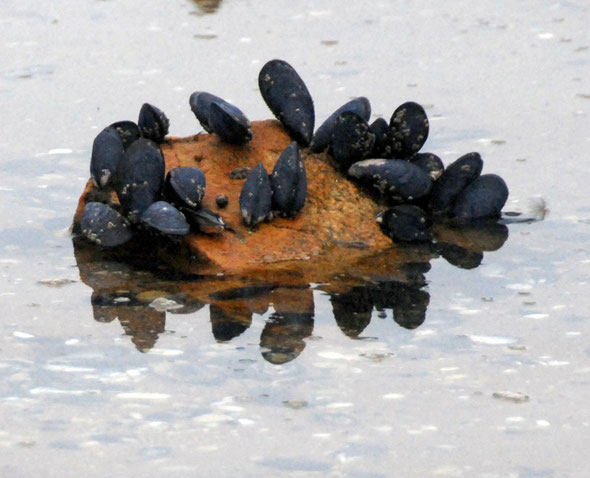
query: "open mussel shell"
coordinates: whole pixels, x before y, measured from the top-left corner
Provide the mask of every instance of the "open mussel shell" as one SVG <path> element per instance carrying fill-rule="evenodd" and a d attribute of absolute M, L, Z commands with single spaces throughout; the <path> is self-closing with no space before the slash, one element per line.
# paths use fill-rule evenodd
<path fill-rule="evenodd" d="M 150 104 L 146 103 L 141 106 L 138 121 L 138 125 L 144 137 L 150 139 L 156 143 L 160 143 L 163 141 L 169 130 L 169 120 L 163 111 Z"/>
<path fill-rule="evenodd" d="M 114 209 L 105 204 L 97 202 L 88 202 L 85 206 L 81 217 L 80 226 L 81 233 L 89 240 L 103 247 L 114 247 L 125 243 L 131 239 L 133 235 L 130 222 L 123 216 Z"/>
<path fill-rule="evenodd" d="M 456 200 L 454 206 L 450 212 L 450 216 L 453 221 L 459 223 L 467 223 L 479 219 L 489 217 L 500 217 L 501 211 L 507 200 L 509 193 L 508 188 L 505 182 L 500 176 L 493 174 L 485 174 L 476 179 L 463 190 Z"/>
<path fill-rule="evenodd" d="M 156 201 L 143 212 L 140 219 L 141 223 L 158 232 L 165 235 L 176 235 L 180 236 L 188 234 L 190 229 L 189 225 L 184 216 L 181 212 L 169 203 L 164 201 Z"/>
<path fill-rule="evenodd" d="M 293 139 L 303 146 L 309 146 L 314 130 L 315 115 L 313 101 L 309 92 L 304 82 L 292 66 L 283 60 L 274 59 L 266 63 L 260 71 L 258 81 L 261 94 L 264 100 L 274 115 L 283 125 Z"/>
<path fill-rule="evenodd" d="M 249 142 L 252 138 L 252 132 L 250 122 L 242 112 L 236 107 L 226 102 L 221 102 L 213 101 L 210 106 L 209 117 L 209 124 L 213 132 L 219 136 L 223 141 L 232 144 L 243 144 Z"/>
<path fill-rule="evenodd" d="M 203 128 L 206 132 L 211 133 L 212 129 L 209 123 L 210 106 L 213 101 L 224 102 L 225 100 L 212 94 L 205 92 L 195 91 L 197 92 L 192 93 L 189 99 L 189 103 L 192 111 Z"/>
<path fill-rule="evenodd" d="M 117 193 L 123 211 L 132 222 L 136 222 L 141 214 L 153 203 L 159 199 L 164 181 L 165 167 L 164 157 L 158 145 L 150 140 L 142 138 L 131 144 L 120 163 L 113 180 L 113 184 Z"/>
<path fill-rule="evenodd" d="M 444 165 L 441 159 L 436 155 L 432 153 L 417 153 L 410 158 L 411 162 L 422 169 L 429 174 L 432 180 L 437 180 L 441 176 L 444 171 Z"/>
<path fill-rule="evenodd" d="M 417 103 L 413 102 L 406 102 L 398 107 L 394 112 L 390 121 L 390 127 L 392 131 L 392 153 L 394 158 L 406 158 L 418 152 L 427 140 L 429 129 L 429 122 L 425 111 L 423 107 Z"/>
<path fill-rule="evenodd" d="M 314 153 L 319 153 L 325 150 L 330 145 L 338 116 L 345 111 L 350 111 L 355 113 L 366 121 L 369 120 L 371 113 L 371 106 L 369 100 L 365 97 L 358 97 L 349 101 L 340 107 L 326 119 L 314 134 L 310 144 L 310 151 Z"/>
<path fill-rule="evenodd" d="M 375 136 L 370 132 L 368 122 L 352 111 L 346 111 L 339 114 L 336 120 L 333 132 L 331 145 L 332 149 L 331 153 L 334 159 L 341 169 L 345 171 L 354 163 L 362 160 L 370 155 L 374 144 Z"/>
<path fill-rule="evenodd" d="M 362 183 L 375 188 L 385 197 L 394 202 L 405 202 L 415 200 L 424 197 L 430 192 L 432 185 L 432 181 L 430 177 L 424 170 L 410 162 L 402 160 L 370 159 L 354 163 L 348 170 L 348 175 L 357 179 Z"/>
<path fill-rule="evenodd" d="M 250 171 L 242 188 L 239 198 L 240 211 L 244 225 L 251 228 L 262 221 L 268 218 L 271 210 L 272 196 L 272 191 L 268 174 L 261 162 L 256 167 Z"/>
<path fill-rule="evenodd" d="M 483 166 L 483 162 L 480 155 L 475 152 L 471 152 L 462 156 L 448 166 L 434 185 L 430 200 L 430 206 L 434 214 L 445 214 L 451 209 L 456 199 L 463 190 L 472 182 L 480 176 Z"/>
<path fill-rule="evenodd" d="M 141 131 L 136 123 L 132 121 L 126 120 L 122 120 L 124 121 L 119 121 L 112 124 L 109 126 L 115 128 L 120 137 L 123 144 L 125 151 L 133 142 L 142 137 Z"/>
<path fill-rule="evenodd" d="M 198 167 L 177 167 L 170 170 L 166 176 L 164 188 L 165 195 L 169 202 L 178 206 L 187 206 L 193 208 L 199 208 L 205 194 L 206 180 L 204 173 Z"/>
<path fill-rule="evenodd" d="M 303 207 L 305 203 L 307 192 L 307 180 L 305 167 L 300 152 L 299 148 L 296 142 L 292 142 L 281 154 L 270 176 L 270 180 L 272 191 L 272 209 L 279 212 L 279 214 L 288 217 L 294 217 Z"/>
<path fill-rule="evenodd" d="M 375 139 L 372 151 L 370 155 L 371 158 L 392 158 L 391 135 L 391 130 L 386 120 L 382 118 L 378 118 L 370 124 L 369 129 L 371 133 L 375 136 Z"/>
<path fill-rule="evenodd" d="M 377 221 L 383 232 L 394 241 L 411 242 L 429 241 L 431 237 L 430 222 L 425 212 L 420 208 L 413 205 L 404 204 L 390 208 L 377 216 Z"/>
<path fill-rule="evenodd" d="M 208 209 L 204 208 L 199 209 L 181 208 L 180 210 L 184 215 L 192 230 L 196 232 L 200 232 L 206 234 L 220 234 L 228 227 L 221 216 Z"/>
<path fill-rule="evenodd" d="M 102 189 L 108 184 L 124 156 L 124 146 L 117 130 L 113 126 L 109 126 L 101 131 L 94 140 L 93 145 L 90 166 L 91 175 L 98 186 Z"/>

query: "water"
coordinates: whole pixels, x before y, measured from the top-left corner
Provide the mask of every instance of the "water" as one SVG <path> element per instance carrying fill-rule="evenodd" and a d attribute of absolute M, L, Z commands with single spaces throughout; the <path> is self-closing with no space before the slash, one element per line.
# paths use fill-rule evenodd
<path fill-rule="evenodd" d="M 590 417 L 586 401 L 590 388 L 588 296 L 590 211 L 587 190 L 588 110 L 590 106 L 588 8 L 583 2 L 448 2 L 443 7 L 424 2 L 357 2 L 344 8 L 338 2 L 196 2 L 82 1 L 40 2 L 6 0 L 2 5 L 0 44 L 0 99 L 4 116 L 0 154 L 0 351 L 0 469 L 3 476 L 127 476 L 130 472 L 147 476 L 585 476 Z M 305 80 L 315 100 L 318 124 L 351 96 L 366 95 L 372 102 L 374 117 L 389 116 L 398 104 L 411 99 L 427 106 L 432 132 L 424 149 L 439 154 L 446 163 L 469 151 L 481 152 L 485 171 L 502 175 L 511 189 L 507 210 L 528 211 L 530 201 L 541 196 L 550 212 L 542 222 L 509 225 L 509 236 L 500 249 L 484 253 L 479 267 L 464 270 L 434 255 L 392 281 L 334 294 L 329 284 L 301 284 L 298 288 L 260 287 L 246 300 L 205 294 L 194 279 L 175 280 L 157 271 L 136 271 L 123 263 L 81 261 L 67 229 L 87 178 L 91 143 L 102 127 L 119 119 L 136 119 L 141 103 L 154 103 L 171 117 L 171 134 L 184 137 L 200 130 L 188 106 L 188 95 L 199 88 L 234 101 L 253 121 L 271 117 L 257 90 L 257 73 L 265 61 L 277 57 L 291 62 Z"/>

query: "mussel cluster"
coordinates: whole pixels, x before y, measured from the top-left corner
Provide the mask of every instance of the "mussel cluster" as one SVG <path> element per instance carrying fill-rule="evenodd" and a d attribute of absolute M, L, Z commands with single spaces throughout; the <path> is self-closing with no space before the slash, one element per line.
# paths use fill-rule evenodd
<path fill-rule="evenodd" d="M 481 175 L 483 163 L 479 153 L 467 153 L 445 168 L 440 158 L 433 154 L 420 152 L 429 135 L 429 122 L 424 108 L 415 102 L 405 102 L 394 111 L 389 122 L 380 117 L 370 124 L 371 108 L 368 98 L 358 97 L 341 106 L 314 132 L 315 112 L 312 98 L 304 82 L 292 66 L 282 60 L 270 60 L 261 69 L 258 80 L 263 99 L 294 141 L 281 153 L 270 175 L 261 162 L 248 173 L 238 201 L 243 224 L 250 228 L 277 215 L 292 218 L 300 212 L 306 202 L 307 184 L 305 165 L 300 148 L 307 148 L 311 154 L 327 151 L 336 168 L 370 192 L 385 209 L 376 219 L 384 233 L 395 241 L 430 241 L 432 223 L 438 221 L 465 224 L 481 218 L 498 217 L 508 197 L 508 187 L 499 176 L 492 174 Z M 87 202 L 80 223 L 80 230 L 85 237 L 107 248 L 127 242 L 138 231 L 148 231 L 169 236 L 183 236 L 190 232 L 219 233 L 228 227 L 220 215 L 202 206 L 206 185 L 205 175 L 198 167 L 176 167 L 165 174 L 164 156 L 159 146 L 168 134 L 169 121 L 164 112 L 150 104 L 143 104 L 137 122 L 121 121 L 104 128 L 94 140 L 90 170 L 98 190 L 105 194 Z M 197 91 L 188 99 L 191 109 L 204 129 L 230 144 L 246 145 L 253 137 L 250 121 L 239 108 L 210 93 Z M 219 209 L 227 206 L 227 196 L 218 196 L 216 202 Z M 117 201 L 104 200 L 115 191 Z"/>

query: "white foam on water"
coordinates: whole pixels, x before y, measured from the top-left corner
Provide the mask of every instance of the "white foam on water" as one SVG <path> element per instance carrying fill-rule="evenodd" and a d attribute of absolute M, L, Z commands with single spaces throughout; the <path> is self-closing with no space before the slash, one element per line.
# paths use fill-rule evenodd
<path fill-rule="evenodd" d="M 489 345 L 507 345 L 516 343 L 517 339 L 510 337 L 496 336 L 474 335 L 466 335 L 470 340 L 475 343 L 479 343 Z"/>

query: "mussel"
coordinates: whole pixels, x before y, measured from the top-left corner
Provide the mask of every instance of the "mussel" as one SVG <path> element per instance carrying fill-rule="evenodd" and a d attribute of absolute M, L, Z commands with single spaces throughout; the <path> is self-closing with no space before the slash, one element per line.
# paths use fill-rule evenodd
<path fill-rule="evenodd" d="M 390 127 L 392 131 L 392 153 L 394 158 L 406 158 L 418 152 L 427 140 L 429 129 L 429 122 L 425 111 L 423 107 L 417 103 L 413 102 L 406 102 L 398 107 L 394 112 L 390 120 Z"/>
<path fill-rule="evenodd" d="M 115 127 L 109 126 L 101 131 L 94 140 L 93 145 L 90 166 L 90 171 L 94 180 L 99 187 L 103 188 L 109 183 L 119 164 L 122 160 L 125 152 L 123 143 L 120 136 Z"/>
<path fill-rule="evenodd" d="M 113 181 L 115 189 L 124 212 L 132 222 L 136 222 L 141 214 L 153 203 L 159 199 L 164 181 L 165 166 L 164 157 L 158 145 L 150 140 L 142 138 L 134 142 L 127 150 L 116 171 Z"/>
<path fill-rule="evenodd" d="M 366 121 L 369 120 L 371 113 L 371 106 L 369 100 L 365 97 L 358 97 L 349 101 L 340 107 L 329 116 L 315 132 L 309 146 L 311 152 L 316 153 L 322 152 L 329 146 L 339 115 L 346 111 L 350 111 L 356 114 Z"/>
<path fill-rule="evenodd" d="M 88 202 L 85 206 L 81 217 L 80 226 L 81 233 L 89 240 L 101 246 L 108 247 L 112 247 L 124 244 L 131 239 L 133 235 L 130 222 L 123 216 L 114 209 L 107 205 L 99 202 Z"/>
<path fill-rule="evenodd" d="M 258 81 L 260 91 L 265 102 L 275 116 L 287 130 L 293 139 L 303 146 L 309 146 L 314 131 L 315 113 L 312 98 L 304 82 L 292 66 L 283 60 L 275 59 L 266 63 L 260 71 Z"/>
<path fill-rule="evenodd" d="M 420 208 L 413 205 L 404 204 L 390 208 L 377 216 L 377 221 L 383 232 L 389 237 L 396 241 L 409 242 L 429 241 L 431 237 L 430 222 L 425 212 Z"/>
<path fill-rule="evenodd" d="M 288 217 L 294 217 L 303 207 L 305 203 L 307 192 L 307 183 L 306 172 L 297 143 L 293 141 L 281 154 L 270 176 L 270 180 L 272 191 L 272 208 L 281 215 Z"/>
<path fill-rule="evenodd" d="M 168 133 L 170 124 L 169 120 L 163 111 L 150 104 L 146 103 L 141 106 L 138 121 L 138 126 L 144 137 L 158 143 L 163 142 L 165 137 Z"/>
<path fill-rule="evenodd" d="M 451 219 L 456 222 L 464 223 L 487 217 L 493 218 L 500 217 L 501 211 L 507 200 L 509 193 L 508 188 L 505 182 L 500 176 L 493 174 L 485 174 L 476 179 L 463 190 L 458 197 L 450 213 Z"/>
<path fill-rule="evenodd" d="M 187 206 L 193 208 L 199 208 L 205 194 L 206 182 L 204 173 L 198 167 L 177 167 L 170 170 L 166 176 L 164 188 L 164 192 L 169 202 L 178 206 Z"/>
<path fill-rule="evenodd" d="M 271 211 L 272 191 L 268 174 L 261 162 L 256 167 L 250 171 L 242 188 L 239 198 L 240 211 L 244 225 L 251 228 L 269 217 Z"/>
<path fill-rule="evenodd" d="M 190 227 L 183 214 L 177 209 L 169 203 L 164 201 L 156 201 L 145 210 L 140 217 L 141 223 L 147 226 L 152 230 L 165 235 L 180 236 L 188 234 Z"/>
<path fill-rule="evenodd" d="M 369 159 L 353 164 L 348 171 L 348 175 L 353 177 L 365 184 L 377 189 L 385 197 L 394 202 L 405 202 L 419 199 L 427 195 L 431 191 L 432 183 L 430 176 L 421 168 L 410 162 L 402 160 Z"/>
<path fill-rule="evenodd" d="M 443 214 L 448 212 L 452 207 L 455 200 L 464 189 L 479 176 L 483 167 L 483 162 L 478 152 L 472 152 L 462 156 L 458 159 L 446 167 L 445 171 L 436 182 L 433 187 L 430 200 L 430 207 L 434 214 Z"/>
<path fill-rule="evenodd" d="M 375 139 L 374 134 L 370 132 L 369 126 L 366 120 L 355 113 L 351 111 L 344 111 L 337 116 L 334 126 L 331 145 L 332 149 L 331 153 L 334 159 L 340 168 L 345 171 L 354 163 L 360 161 L 369 156 L 372 150 Z"/>

